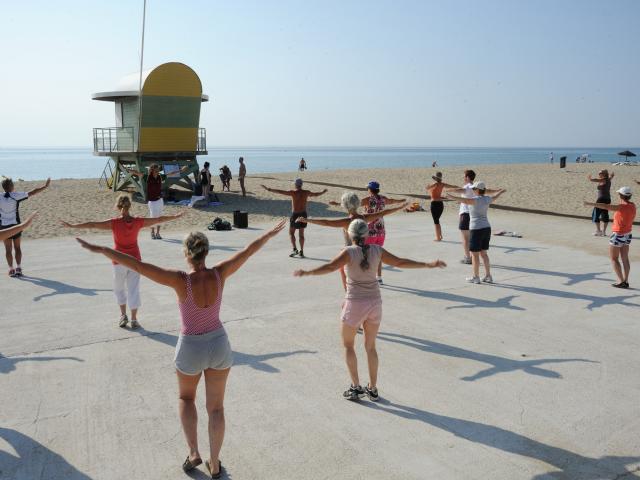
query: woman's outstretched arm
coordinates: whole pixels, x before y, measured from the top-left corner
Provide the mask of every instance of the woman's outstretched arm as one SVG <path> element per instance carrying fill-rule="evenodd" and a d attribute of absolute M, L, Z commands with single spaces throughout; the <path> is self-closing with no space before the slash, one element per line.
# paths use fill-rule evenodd
<path fill-rule="evenodd" d="M 143 218 L 144 222 L 143 227 L 149 227 L 158 224 L 177 219 L 183 216 L 187 212 L 183 211 L 177 214 L 173 215 L 168 215 L 162 216 L 155 218 Z"/>
<path fill-rule="evenodd" d="M 51 182 L 51 180 L 52 179 L 48 178 L 43 186 L 36 188 L 28 192 L 28 196 L 33 196 L 41 192 L 47 188 L 48 188 Z"/>
<path fill-rule="evenodd" d="M 403 203 L 399 206 L 383 210 L 379 212 L 367 214 L 363 214 L 363 219 L 368 223 L 375 221 L 383 217 L 397 212 L 403 209 L 407 206 L 407 202 L 403 200 Z"/>
<path fill-rule="evenodd" d="M 91 229 L 108 230 L 112 230 L 111 223 L 111 219 L 97 222 L 86 222 L 73 224 L 65 221 L 61 221 L 61 223 L 64 227 L 71 228 Z"/>
<path fill-rule="evenodd" d="M 298 217 L 295 222 L 304 223 L 309 223 L 318 225 L 322 226 L 338 228 L 348 228 L 351 221 L 349 217 L 338 219 L 315 219 L 302 217 Z"/>
<path fill-rule="evenodd" d="M 462 197 L 458 195 L 455 195 L 449 192 L 446 192 L 445 196 L 450 199 L 469 205 L 475 205 L 475 199 L 471 198 Z"/>
<path fill-rule="evenodd" d="M 24 222 L 14 226 L 5 229 L 0 231 L 0 241 L 3 241 L 21 232 L 30 226 L 33 220 L 37 214 L 37 212 L 33 212 Z"/>
<path fill-rule="evenodd" d="M 220 262 L 216 266 L 216 268 L 224 280 L 237 271 L 243 264 L 272 238 L 276 235 L 284 228 L 286 221 L 283 219 L 270 230 L 253 241 L 242 250 L 238 252 L 229 258 Z"/>
<path fill-rule="evenodd" d="M 415 261 L 410 259 L 397 257 L 389 252 L 383 248 L 382 251 L 382 262 L 389 265 L 400 268 L 443 268 L 447 266 L 445 262 L 438 259 L 434 261 L 430 262 L 423 262 Z"/>
<path fill-rule="evenodd" d="M 341 253 L 328 263 L 316 268 L 309 270 L 304 270 L 300 269 L 293 272 L 293 276 L 299 277 L 313 275 L 321 275 L 330 273 L 338 270 L 347 264 L 349 260 L 349 255 L 346 249 L 341 252 Z"/>
<path fill-rule="evenodd" d="M 157 283 L 171 287 L 175 289 L 181 280 L 180 272 L 173 270 L 167 270 L 152 264 L 141 261 L 129 255 L 117 251 L 108 247 L 92 244 L 77 237 L 76 239 L 82 247 L 94 253 L 99 253 L 116 262 L 130 269 L 135 271 Z"/>
<path fill-rule="evenodd" d="M 618 211 L 619 209 L 619 205 L 615 205 L 600 203 L 596 203 L 584 201 L 584 203 L 583 201 L 584 206 L 588 206 L 606 210 L 611 211 Z"/>

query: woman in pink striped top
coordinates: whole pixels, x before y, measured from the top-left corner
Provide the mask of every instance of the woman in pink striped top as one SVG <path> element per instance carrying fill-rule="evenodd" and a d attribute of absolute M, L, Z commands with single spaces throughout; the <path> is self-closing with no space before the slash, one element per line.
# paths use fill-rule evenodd
<path fill-rule="evenodd" d="M 83 247 L 95 253 L 100 253 L 154 281 L 172 288 L 176 291 L 181 317 L 181 329 L 176 348 L 175 363 L 179 386 L 179 407 L 180 417 L 190 453 L 182 466 L 186 473 L 202 463 L 197 443 L 197 413 L 195 405 L 196 390 L 203 371 L 206 385 L 206 406 L 209 416 L 210 459 L 205 463 L 212 478 L 221 478 L 221 467 L 219 454 L 224 438 L 225 422 L 223 405 L 226 383 L 232 361 L 232 351 L 224 328 L 219 317 L 222 293 L 227 278 L 235 272 L 270 239 L 282 230 L 285 225 L 284 219 L 272 229 L 229 258 L 220 262 L 214 268 L 207 268 L 205 262 L 209 249 L 208 238 L 201 232 L 190 233 L 183 242 L 184 252 L 189 268 L 188 272 L 164 269 L 110 248 L 91 244 L 83 240 L 77 239 Z"/>

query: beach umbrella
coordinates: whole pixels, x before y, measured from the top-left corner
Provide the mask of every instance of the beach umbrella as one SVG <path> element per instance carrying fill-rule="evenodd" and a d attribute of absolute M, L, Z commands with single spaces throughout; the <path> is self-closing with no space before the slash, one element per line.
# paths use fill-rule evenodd
<path fill-rule="evenodd" d="M 624 150 L 626 151 L 619 152 L 618 155 L 626 157 L 627 162 L 628 161 L 628 157 L 635 157 L 636 155 L 636 154 L 628 150 Z"/>

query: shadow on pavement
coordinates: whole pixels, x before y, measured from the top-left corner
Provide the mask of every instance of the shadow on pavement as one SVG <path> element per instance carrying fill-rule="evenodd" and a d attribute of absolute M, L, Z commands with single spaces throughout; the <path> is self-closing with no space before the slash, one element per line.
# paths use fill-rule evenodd
<path fill-rule="evenodd" d="M 454 303 L 458 303 L 462 304 L 446 307 L 447 310 L 451 309 L 472 308 L 478 307 L 481 308 L 502 308 L 510 310 L 523 311 L 527 309 L 510 304 L 517 296 L 509 296 L 498 299 L 494 301 L 478 298 L 468 297 L 442 291 L 429 291 L 388 284 L 384 284 L 380 287 L 387 290 L 413 294 L 427 298 L 438 300 L 448 301 Z"/>
<path fill-rule="evenodd" d="M 78 362 L 85 362 L 81 359 L 76 357 L 32 357 L 5 357 L 0 354 L 0 374 L 6 374 L 15 370 L 16 370 L 16 364 L 20 362 L 40 362 L 60 360 L 72 360 Z"/>
<path fill-rule="evenodd" d="M 0 427 L 0 438 L 7 442 L 16 452 L 17 456 L 0 449 L 0 478 L 13 479 L 91 480 L 92 479 L 67 462 L 64 458 L 33 439 L 15 430 L 6 428 Z"/>
<path fill-rule="evenodd" d="M 465 381 L 473 381 L 502 373 L 521 371 L 528 374 L 549 378 L 562 378 L 562 375 L 554 371 L 539 367 L 545 364 L 574 362 L 599 363 L 591 360 L 578 358 L 556 359 L 516 360 L 472 351 L 415 337 L 387 332 L 378 332 L 378 339 L 415 348 L 422 351 L 457 358 L 461 358 L 487 364 L 492 366 L 473 375 L 460 378 Z"/>
<path fill-rule="evenodd" d="M 58 281 L 29 276 L 20 276 L 18 280 L 32 283 L 39 287 L 47 288 L 53 291 L 34 297 L 32 301 L 40 301 L 41 299 L 57 295 L 74 294 L 89 296 L 94 296 L 98 295 L 98 292 L 112 292 L 112 289 L 98 289 L 84 288 Z"/>
<path fill-rule="evenodd" d="M 559 277 L 567 279 L 564 285 L 569 286 L 577 284 L 582 282 L 594 280 L 609 282 L 614 281 L 610 278 L 597 278 L 598 276 L 606 274 L 610 276 L 610 272 L 594 272 L 578 274 L 551 271 L 531 268 L 506 266 L 492 264 L 491 269 L 498 269 L 535 275 L 543 275 Z"/>
<path fill-rule="evenodd" d="M 394 415 L 409 420 L 418 421 L 445 431 L 468 441 L 543 462 L 553 466 L 555 470 L 534 476 L 531 480 L 555 480 L 564 479 L 601 480 L 605 478 L 619 478 L 640 470 L 640 466 L 630 471 L 627 466 L 640 462 L 640 456 L 605 456 L 598 458 L 587 457 L 562 448 L 552 446 L 510 431 L 492 425 L 441 415 L 381 399 L 378 403 L 362 402 L 362 406 Z"/>

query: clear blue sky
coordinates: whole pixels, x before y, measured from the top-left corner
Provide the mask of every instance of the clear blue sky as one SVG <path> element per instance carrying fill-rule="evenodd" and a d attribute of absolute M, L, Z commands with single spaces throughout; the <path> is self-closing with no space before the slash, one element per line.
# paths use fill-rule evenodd
<path fill-rule="evenodd" d="M 212 101 L 202 106 L 201 126 L 207 127 L 209 145 L 259 146 L 274 145 L 353 146 L 634 146 L 640 143 L 640 1 L 543 0 L 351 1 L 148 0 L 145 68 L 168 61 L 182 61 L 195 69 Z M 90 100 L 91 92 L 111 90 L 120 77 L 138 70 L 142 1 L 116 0 L 105 2 L 61 0 L 57 2 L 0 0 L 0 66 L 0 146 L 90 146 L 92 127 L 114 126 L 113 104 Z"/>

